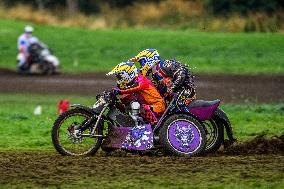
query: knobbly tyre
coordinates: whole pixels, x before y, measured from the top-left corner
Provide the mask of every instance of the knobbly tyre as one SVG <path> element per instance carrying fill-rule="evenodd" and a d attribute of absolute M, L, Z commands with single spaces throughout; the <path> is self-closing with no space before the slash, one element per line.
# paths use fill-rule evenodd
<path fill-rule="evenodd" d="M 225 148 L 233 144 L 236 140 L 233 135 L 233 131 L 228 117 L 224 111 L 220 108 L 219 109 L 220 100 L 209 101 L 199 100 L 194 100 L 187 106 L 183 110 L 178 112 L 185 112 L 193 116 L 203 125 L 205 129 L 207 142 L 206 143 L 205 152 L 208 153 L 212 153 L 217 152 L 223 143 Z M 225 138 L 225 130 L 228 138 L 226 141 Z M 200 109 L 197 107 L 201 107 L 201 109 Z M 199 112 L 201 110 L 203 113 Z M 208 109 L 207 111 L 205 110 Z"/>
<path fill-rule="evenodd" d="M 52 129 L 52 141 L 56 150 L 63 155 L 92 155 L 96 153 L 100 147 L 105 151 L 110 151 L 118 149 L 123 149 L 129 151 L 142 151 L 157 148 L 162 148 L 171 155 L 195 156 L 205 151 L 207 141 L 206 135 L 213 135 L 216 139 L 213 140 L 207 150 L 209 151 L 220 146 L 223 141 L 223 137 L 217 137 L 213 134 L 208 132 L 208 127 L 204 123 L 207 119 L 210 123 L 219 124 L 229 124 L 225 113 L 218 108 L 220 101 L 202 101 L 196 100 L 189 104 L 186 111 L 180 111 L 178 104 L 179 95 L 175 96 L 168 106 L 166 110 L 159 120 L 155 125 L 145 124 L 139 114 L 140 104 L 134 101 L 130 104 L 126 111 L 121 111 L 119 100 L 110 92 L 104 92 L 97 96 L 97 101 L 92 108 L 80 105 L 72 105 L 73 109 L 67 111 L 60 115 L 55 122 Z M 231 138 L 233 138 L 230 125 L 223 125 L 231 134 Z M 225 132 L 219 128 L 218 132 Z"/>

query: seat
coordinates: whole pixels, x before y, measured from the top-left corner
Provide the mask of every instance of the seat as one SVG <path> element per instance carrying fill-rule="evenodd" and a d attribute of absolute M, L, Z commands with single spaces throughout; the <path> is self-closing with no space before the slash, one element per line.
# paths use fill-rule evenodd
<path fill-rule="evenodd" d="M 188 107 L 187 105 L 188 108 L 201 107 L 208 107 L 213 106 L 220 103 L 220 100 L 218 99 L 216 100 L 211 101 L 199 100 L 195 100 L 189 103 Z"/>

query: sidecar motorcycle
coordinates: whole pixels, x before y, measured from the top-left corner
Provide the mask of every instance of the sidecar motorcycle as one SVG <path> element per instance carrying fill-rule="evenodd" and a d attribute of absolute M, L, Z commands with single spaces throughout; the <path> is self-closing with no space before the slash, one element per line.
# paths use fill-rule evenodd
<path fill-rule="evenodd" d="M 96 153 L 100 147 L 105 151 L 110 151 L 118 149 L 123 149 L 129 151 L 142 151 L 160 148 L 172 155 L 193 156 L 206 152 L 212 152 L 218 150 L 224 141 L 224 128 L 230 141 L 234 141 L 232 129 L 228 118 L 224 112 L 218 108 L 221 100 L 209 101 L 197 100 L 193 101 L 186 107 L 179 107 L 178 103 L 179 95 L 175 96 L 169 104 L 166 110 L 155 125 L 151 125 L 144 122 L 139 115 L 140 105 L 137 101 L 132 101 L 124 111 L 119 108 L 121 104 L 115 95 L 110 92 L 104 92 L 97 96 L 97 101 L 92 107 L 88 107 L 77 104 L 72 106 L 72 109 L 65 112 L 58 117 L 53 126 L 52 131 L 52 141 L 56 150 L 63 155 L 92 155 Z"/>

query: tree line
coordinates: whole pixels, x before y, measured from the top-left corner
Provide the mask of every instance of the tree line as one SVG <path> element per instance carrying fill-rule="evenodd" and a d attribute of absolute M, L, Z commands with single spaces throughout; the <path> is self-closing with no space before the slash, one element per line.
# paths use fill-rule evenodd
<path fill-rule="evenodd" d="M 72 13 L 80 11 L 81 12 L 88 14 L 92 14 L 99 13 L 100 11 L 100 7 L 103 5 L 107 5 L 113 8 L 122 8 L 127 6 L 131 6 L 134 3 L 158 2 L 161 0 L 12 0 L 14 1 L 8 0 L 0 0 L 4 6 L 11 7 L 20 4 L 30 5 L 34 7 L 34 8 L 43 9 L 65 8 L 70 12 Z"/>
<path fill-rule="evenodd" d="M 107 5 L 112 8 L 122 8 L 133 5 L 135 3 L 144 3 L 166 1 L 164 0 L 12 0 L 0 0 L 4 6 L 10 7 L 19 4 L 27 4 L 39 9 L 53 9 L 58 7 L 62 8 L 66 8 L 70 13 L 82 12 L 86 14 L 93 14 L 100 13 L 101 7 L 103 5 Z M 186 1 L 193 1 L 201 3 L 207 10 L 213 14 L 226 16 L 232 13 L 239 13 L 245 15 L 251 12 L 264 12 L 268 14 L 272 14 L 278 11 L 282 11 L 284 7 L 284 0 L 183 0 Z"/>

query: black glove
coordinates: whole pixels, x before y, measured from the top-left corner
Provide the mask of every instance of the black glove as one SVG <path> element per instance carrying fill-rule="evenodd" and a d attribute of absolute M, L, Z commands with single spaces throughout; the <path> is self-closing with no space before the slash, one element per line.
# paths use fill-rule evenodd
<path fill-rule="evenodd" d="M 120 89 L 116 88 L 113 88 L 111 91 L 112 94 L 116 95 L 120 95 L 121 93 Z"/>

